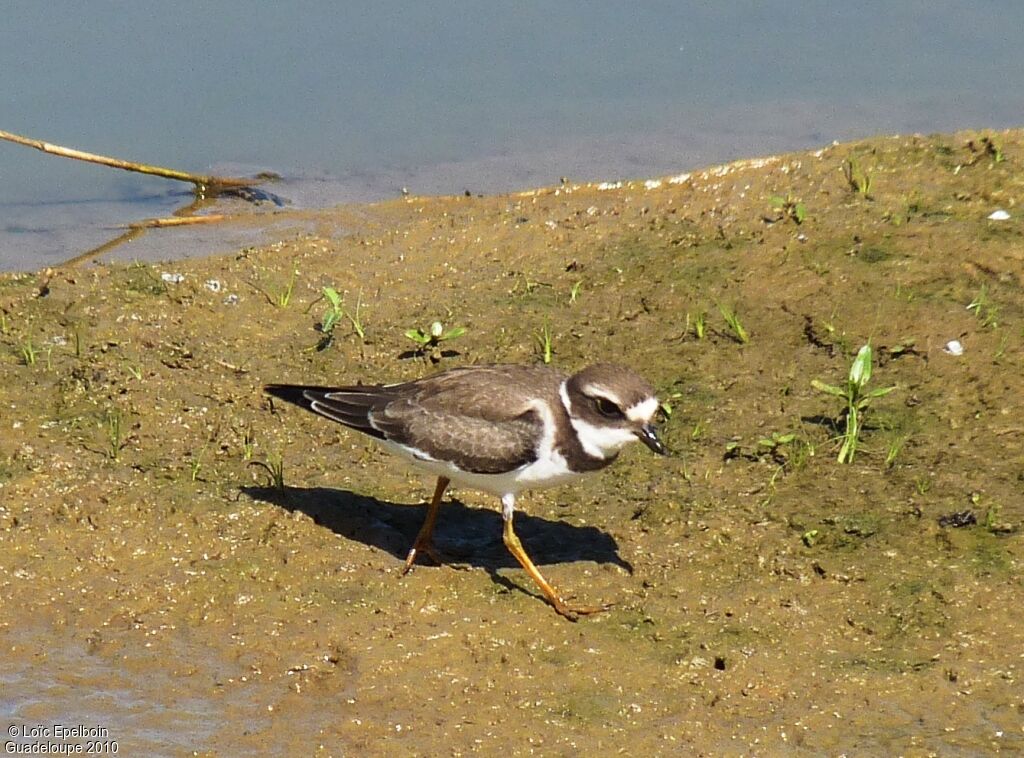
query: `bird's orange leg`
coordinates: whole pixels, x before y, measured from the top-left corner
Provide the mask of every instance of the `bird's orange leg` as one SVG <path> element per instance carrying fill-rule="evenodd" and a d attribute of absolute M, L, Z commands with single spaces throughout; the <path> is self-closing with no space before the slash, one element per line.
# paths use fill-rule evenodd
<path fill-rule="evenodd" d="M 432 533 L 436 523 L 443 494 L 450 483 L 448 478 L 440 476 L 437 481 L 433 497 L 428 506 L 427 515 L 411 549 L 409 550 L 402 573 L 403 576 L 411 570 L 415 561 L 418 552 L 422 551 L 440 565 L 443 562 L 434 547 L 432 540 Z"/>
<path fill-rule="evenodd" d="M 575 621 L 582 615 L 587 615 L 607 610 L 609 606 L 577 606 L 566 603 L 546 580 L 527 554 L 513 528 L 512 511 L 508 510 L 504 515 L 503 541 L 510 552 L 519 562 L 536 583 L 544 595 L 558 613 L 568 619 Z"/>

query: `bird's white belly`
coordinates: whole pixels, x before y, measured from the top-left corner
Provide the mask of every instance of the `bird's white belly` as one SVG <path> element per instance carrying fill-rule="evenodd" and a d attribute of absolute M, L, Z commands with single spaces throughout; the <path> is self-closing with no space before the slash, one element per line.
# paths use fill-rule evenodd
<path fill-rule="evenodd" d="M 579 478 L 583 474 L 570 470 L 564 458 L 554 451 L 527 465 L 499 474 L 488 474 L 462 471 L 449 462 L 431 459 L 421 452 L 387 440 L 381 440 L 382 445 L 418 468 L 449 479 L 456 484 L 489 493 L 500 497 L 507 494 L 516 494 L 527 489 L 539 489 L 559 485 Z"/>

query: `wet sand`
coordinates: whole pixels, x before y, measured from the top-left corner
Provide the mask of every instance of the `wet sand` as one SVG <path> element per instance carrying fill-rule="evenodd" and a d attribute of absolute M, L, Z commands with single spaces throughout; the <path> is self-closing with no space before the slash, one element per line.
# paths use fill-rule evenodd
<path fill-rule="evenodd" d="M 158 264 L 114 264 L 0 277 L 0 647 L 0 706 L 11 725 L 100 724 L 125 754 L 609 754 L 837 754 L 969 755 L 1024 751 L 1022 560 L 1024 444 L 1024 248 L 1018 207 L 1024 131 L 875 139 L 723 166 L 663 180 L 561 187 L 494 197 L 415 198 L 275 217 L 276 242 L 217 257 Z M 529 552 L 555 586 L 587 603 L 615 603 L 608 612 L 572 624 L 556 615 L 504 549 L 495 499 L 458 488 L 442 511 L 437 542 L 460 566 L 422 565 L 399 576 L 433 484 L 358 436 L 298 410 L 271 407 L 259 389 L 266 382 L 398 381 L 467 362 L 537 362 L 544 328 L 550 331 L 554 364 L 570 370 L 602 358 L 626 362 L 647 375 L 670 406 L 662 435 L 674 454 L 663 460 L 634 445 L 612 469 L 574 485 L 523 496 L 517 529 Z M 869 387 L 897 387 L 872 403 L 854 463 L 837 463 L 840 402 L 810 383 L 843 384 L 855 352 L 870 339 L 877 359 Z M 436 320 L 468 328 L 439 362 L 401 356 L 414 346 L 402 334 Z M 321 351 L 324 286 L 335 287 L 361 322 L 363 339 L 344 318 Z M 854 188 L 842 169 L 850 159 L 870 185 L 866 194 Z M 728 325 L 721 310 L 734 311 L 749 341 Z"/>

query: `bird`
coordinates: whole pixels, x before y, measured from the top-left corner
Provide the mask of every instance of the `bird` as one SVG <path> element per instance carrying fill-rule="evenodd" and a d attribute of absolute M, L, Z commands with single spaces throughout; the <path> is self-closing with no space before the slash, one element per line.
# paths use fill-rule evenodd
<path fill-rule="evenodd" d="M 627 444 L 638 440 L 659 456 L 668 454 L 653 423 L 660 405 L 653 387 L 631 368 L 611 363 L 595 363 L 570 375 L 550 365 L 495 364 L 457 367 L 407 382 L 330 387 L 295 384 L 266 384 L 264 390 L 270 396 L 305 409 L 376 439 L 384 448 L 438 478 L 423 523 L 406 558 L 402 574 L 408 573 L 421 553 L 443 564 L 431 540 L 444 494 L 450 483 L 491 494 L 501 499 L 504 544 L 559 614 L 571 620 L 607 609 L 610 605 L 588 606 L 570 603 L 546 580 L 526 552 L 512 525 L 517 496 L 523 491 L 560 485 L 609 466 Z"/>

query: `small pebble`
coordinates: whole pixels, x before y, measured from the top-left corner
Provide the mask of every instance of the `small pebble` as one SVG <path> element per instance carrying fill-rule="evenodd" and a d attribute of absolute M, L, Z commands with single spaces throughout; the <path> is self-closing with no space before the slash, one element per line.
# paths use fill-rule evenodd
<path fill-rule="evenodd" d="M 944 348 L 944 352 L 954 356 L 961 356 L 964 351 L 962 344 L 959 340 L 952 340 L 947 342 Z"/>
<path fill-rule="evenodd" d="M 165 272 L 161 274 L 161 279 L 165 282 L 176 284 L 182 282 L 185 278 L 183 274 L 177 273 L 171 273 Z"/>
<path fill-rule="evenodd" d="M 205 282 L 204 286 L 213 293 L 217 293 L 221 291 L 222 286 L 219 280 L 214 279 L 210 279 Z"/>
<path fill-rule="evenodd" d="M 989 220 L 1002 221 L 1010 219 L 1010 214 L 1004 210 L 998 209 L 992 213 L 987 217 Z"/>

